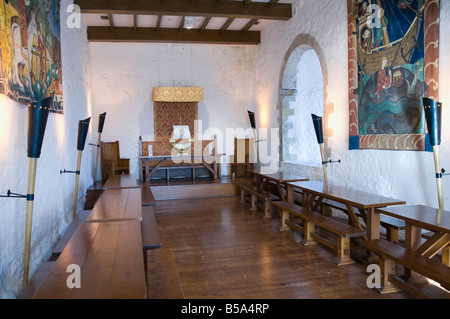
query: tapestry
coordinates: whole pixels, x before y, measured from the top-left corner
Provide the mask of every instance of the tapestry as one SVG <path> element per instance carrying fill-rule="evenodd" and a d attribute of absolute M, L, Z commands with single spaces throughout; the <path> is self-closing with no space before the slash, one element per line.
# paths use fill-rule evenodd
<path fill-rule="evenodd" d="M 348 0 L 349 84 L 349 149 L 423 150 L 428 150 L 429 146 L 422 102 L 422 97 L 429 97 L 437 100 L 439 91 L 438 81 L 439 51 L 439 0 Z"/>
<path fill-rule="evenodd" d="M 194 134 L 195 122 L 198 118 L 198 102 L 154 102 L 153 109 L 154 107 L 154 132 L 155 140 L 164 140 L 169 141 L 173 133 L 173 125 L 188 125 L 189 127 L 191 138 L 194 138 Z"/>
<path fill-rule="evenodd" d="M 62 114 L 63 108 L 60 31 L 60 0 L 4 0 L 0 5 L 0 57 L 1 61 L 0 76 L 0 92 L 19 102 L 24 103 L 40 101 L 47 97 L 53 96 L 53 101 L 51 111 Z"/>

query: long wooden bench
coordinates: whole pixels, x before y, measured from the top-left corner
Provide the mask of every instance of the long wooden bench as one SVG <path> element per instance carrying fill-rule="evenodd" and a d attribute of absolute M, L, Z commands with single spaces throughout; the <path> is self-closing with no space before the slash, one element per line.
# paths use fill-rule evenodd
<path fill-rule="evenodd" d="M 32 277 L 26 286 L 21 290 L 17 296 L 17 299 L 31 299 L 32 297 L 44 280 L 48 273 L 51 269 L 55 263 L 55 261 L 45 261 L 41 263 L 41 264 L 35 272 L 34 272 Z"/>
<path fill-rule="evenodd" d="M 235 185 L 240 188 L 241 196 L 241 202 L 245 202 L 246 193 L 249 193 L 251 196 L 251 206 L 250 210 L 256 210 L 260 207 L 264 210 L 264 218 L 272 218 L 272 202 L 279 200 L 279 197 L 266 191 L 262 190 L 255 186 L 245 182 L 234 182 Z M 264 205 L 261 207 L 258 202 L 258 197 L 264 201 Z"/>
<path fill-rule="evenodd" d="M 63 251 L 55 262 L 33 297 L 37 299 L 131 299 L 145 299 L 147 295 L 144 264 L 142 253 L 142 241 L 140 231 L 140 220 L 126 220 L 124 221 L 85 223 L 79 225 Z M 67 271 L 69 265 L 77 265 L 80 270 L 79 277 L 82 285 L 78 288 L 68 287 L 67 281 L 71 273 Z"/>
<path fill-rule="evenodd" d="M 83 210 L 78 212 L 71 222 L 61 238 L 55 246 L 52 251 L 52 255 L 51 259 L 53 260 L 57 258 L 61 253 L 66 246 L 72 236 L 76 230 L 78 226 L 84 222 L 89 214 L 90 214 L 91 210 Z"/>
<path fill-rule="evenodd" d="M 361 242 L 362 245 L 380 256 L 381 280 L 381 288 L 380 292 L 385 293 L 399 291 L 391 283 L 419 297 L 429 297 L 417 287 L 403 279 L 395 274 L 395 263 L 403 265 L 404 267 L 420 274 L 439 283 L 446 289 L 450 289 L 450 268 L 441 263 L 423 256 L 416 252 L 407 251 L 406 248 L 382 239 L 366 240 Z"/>
<path fill-rule="evenodd" d="M 146 267 L 147 287 L 148 287 L 147 294 L 149 299 L 183 299 L 184 296 L 179 276 L 175 258 L 172 249 L 166 249 L 165 248 L 148 251 L 148 255 Z"/>
<path fill-rule="evenodd" d="M 142 206 L 156 206 L 156 201 L 154 196 L 150 188 L 150 187 L 145 186 L 141 188 L 141 194 Z"/>
<path fill-rule="evenodd" d="M 381 214 L 380 217 L 380 225 L 386 229 L 386 237 L 390 242 L 398 243 L 399 239 L 399 231 L 405 229 L 405 222 L 402 220 L 385 215 Z M 346 206 L 342 203 L 336 202 L 328 199 L 324 199 L 321 203 L 322 207 L 322 213 L 325 213 L 325 209 L 333 208 L 341 211 L 348 215 L 348 211 Z M 359 211 L 355 210 L 356 214 L 365 220 L 365 216 L 362 216 Z"/>
<path fill-rule="evenodd" d="M 308 245 L 315 244 L 317 241 L 337 251 L 337 255 L 335 262 L 339 265 L 351 264 L 355 262 L 350 257 L 350 238 L 364 236 L 366 231 L 346 224 L 307 209 L 295 204 L 282 201 L 279 201 L 272 204 L 281 210 L 281 215 L 283 228 L 286 229 L 290 227 L 301 231 L 304 235 L 303 244 Z M 338 239 L 336 244 L 325 238 L 315 233 L 315 225 L 319 226 L 337 235 Z M 303 227 L 293 221 L 289 220 L 289 213 L 303 220 Z"/>
<path fill-rule="evenodd" d="M 162 247 L 162 243 L 159 234 L 157 226 L 156 218 L 154 214 L 153 206 L 142 206 L 142 219 L 141 223 L 142 239 L 142 244 L 144 256 L 144 265 L 147 265 L 147 257 L 148 251 L 153 249 Z"/>

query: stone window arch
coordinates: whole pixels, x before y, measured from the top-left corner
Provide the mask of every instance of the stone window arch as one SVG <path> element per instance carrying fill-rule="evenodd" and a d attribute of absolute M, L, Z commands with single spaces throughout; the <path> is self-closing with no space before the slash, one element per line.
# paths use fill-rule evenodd
<path fill-rule="evenodd" d="M 280 150 L 280 162 L 283 170 L 302 174 L 310 178 L 321 179 L 322 174 L 320 153 L 311 119 L 311 113 L 323 116 L 325 147 L 328 131 L 326 126 L 328 114 L 333 111 L 333 104 L 327 105 L 327 70 L 322 51 L 316 40 L 311 35 L 301 34 L 293 41 L 286 54 L 282 65 L 279 84 L 279 106 Z M 308 170 L 308 174 L 305 174 L 304 170 Z M 329 153 L 326 148 L 325 153 Z"/>

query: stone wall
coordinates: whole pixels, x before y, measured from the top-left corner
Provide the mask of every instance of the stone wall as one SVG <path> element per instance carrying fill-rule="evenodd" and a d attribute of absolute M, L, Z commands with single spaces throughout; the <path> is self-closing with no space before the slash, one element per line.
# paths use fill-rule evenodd
<path fill-rule="evenodd" d="M 88 63 L 89 57 L 87 50 L 86 27 L 68 29 L 65 22 L 69 15 L 66 11 L 67 6 L 74 1 L 63 0 L 61 4 L 61 16 L 64 110 L 64 115 L 49 114 L 40 157 L 37 162 L 30 263 L 30 278 L 41 263 L 49 258 L 53 247 L 72 219 L 75 178 L 74 174 L 60 174 L 61 169 L 75 170 L 77 162 L 77 143 L 78 121 L 94 115 L 91 112 L 90 97 L 90 81 Z M 14 192 L 26 194 L 28 178 L 27 137 L 27 106 L 13 101 L 0 94 L 0 193 L 5 195 L 8 189 Z M 22 283 L 26 203 L 26 199 L 16 199 L 0 198 L 0 298 L 14 298 L 21 289 Z M 78 198 L 78 209 L 82 209 L 86 190 L 92 184 L 93 158 L 92 148 L 86 145 L 97 138 L 96 132 L 91 126 L 82 158 Z"/>

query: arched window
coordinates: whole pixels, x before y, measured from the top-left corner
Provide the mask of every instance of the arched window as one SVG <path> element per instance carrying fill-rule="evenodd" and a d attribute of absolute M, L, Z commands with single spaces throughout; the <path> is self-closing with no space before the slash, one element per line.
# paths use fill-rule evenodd
<path fill-rule="evenodd" d="M 282 161 L 287 162 L 303 164 L 310 166 L 321 166 L 321 159 L 320 152 L 311 118 L 311 114 L 315 114 L 322 117 L 324 113 L 324 95 L 323 88 L 324 82 L 322 69 L 319 58 L 315 50 L 310 45 L 300 45 L 292 51 L 287 61 L 283 75 L 281 95 L 282 95 Z"/>

